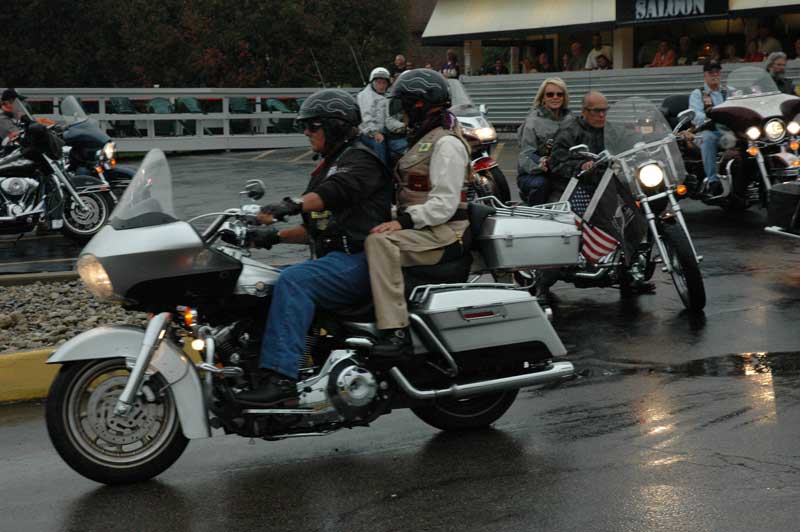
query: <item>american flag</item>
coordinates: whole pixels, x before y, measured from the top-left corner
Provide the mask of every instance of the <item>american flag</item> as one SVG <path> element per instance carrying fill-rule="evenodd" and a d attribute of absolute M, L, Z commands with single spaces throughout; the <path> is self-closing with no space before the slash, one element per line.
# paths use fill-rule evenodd
<path fill-rule="evenodd" d="M 616 250 L 620 243 L 610 235 L 598 227 L 594 227 L 577 216 L 576 224 L 581 231 L 581 236 L 582 242 L 581 249 L 581 253 L 589 263 L 596 263 L 602 258 Z"/>

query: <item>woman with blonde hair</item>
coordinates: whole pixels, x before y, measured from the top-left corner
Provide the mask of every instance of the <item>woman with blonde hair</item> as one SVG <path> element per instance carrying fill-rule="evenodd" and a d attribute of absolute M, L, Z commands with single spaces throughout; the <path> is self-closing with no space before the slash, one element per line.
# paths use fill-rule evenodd
<path fill-rule="evenodd" d="M 562 78 L 552 77 L 544 80 L 538 90 L 533 102 L 533 108 L 522 125 L 518 128 L 517 135 L 520 149 L 518 160 L 518 173 L 517 182 L 521 199 L 528 205 L 547 203 L 550 190 L 549 175 L 550 170 L 548 160 L 553 138 L 561 122 L 570 115 L 568 90 Z"/>

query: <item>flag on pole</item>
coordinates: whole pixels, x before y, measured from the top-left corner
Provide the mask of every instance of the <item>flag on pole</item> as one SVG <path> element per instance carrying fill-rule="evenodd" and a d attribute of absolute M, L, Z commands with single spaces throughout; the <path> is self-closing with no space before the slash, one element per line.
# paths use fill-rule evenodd
<path fill-rule="evenodd" d="M 616 250 L 620 243 L 610 235 L 598 227 L 594 227 L 576 216 L 576 225 L 581 231 L 581 235 L 582 243 L 580 252 L 586 259 L 589 263 L 597 263 L 600 259 Z"/>

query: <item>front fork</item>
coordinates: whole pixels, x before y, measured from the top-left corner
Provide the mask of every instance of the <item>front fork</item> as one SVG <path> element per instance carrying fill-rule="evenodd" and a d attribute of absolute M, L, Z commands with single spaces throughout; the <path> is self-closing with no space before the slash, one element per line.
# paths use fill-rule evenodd
<path fill-rule="evenodd" d="M 66 188 L 70 195 L 78 205 L 81 210 L 86 211 L 87 207 L 77 192 L 68 179 L 57 165 L 47 156 L 43 156 L 53 172 L 57 176 L 57 180 L 60 186 Z"/>
<path fill-rule="evenodd" d="M 119 397 L 115 409 L 115 415 L 125 417 L 129 414 L 142 387 L 147 369 L 150 365 L 152 358 L 164 337 L 171 320 L 171 313 L 164 312 L 155 316 L 150 320 L 146 329 L 143 342 L 125 387 Z"/>
<path fill-rule="evenodd" d="M 766 167 L 764 158 L 762 153 L 760 149 L 756 153 L 755 157 L 762 179 L 765 189 L 765 193 L 768 197 L 769 192 L 772 188 L 772 184 Z"/>
<path fill-rule="evenodd" d="M 640 201 L 650 230 L 654 236 L 661 256 L 663 260 L 663 270 L 669 273 L 672 273 L 673 268 L 665 246 L 663 242 L 655 214 L 649 204 L 648 198 L 644 194 L 640 194 Z M 691 247 L 696 263 L 701 262 L 703 257 L 697 254 L 696 250 L 684 219 L 681 208 L 672 190 L 668 190 L 666 194 L 669 200 L 674 215 L 682 229 Z"/>

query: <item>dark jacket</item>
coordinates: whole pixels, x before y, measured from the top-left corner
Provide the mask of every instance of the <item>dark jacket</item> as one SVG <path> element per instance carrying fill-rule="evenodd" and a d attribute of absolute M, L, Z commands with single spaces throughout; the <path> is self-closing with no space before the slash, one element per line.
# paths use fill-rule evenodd
<path fill-rule="evenodd" d="M 773 79 L 781 93 L 790 95 L 795 96 L 795 88 L 793 83 L 791 79 L 785 78 L 776 79 L 774 76 Z"/>
<path fill-rule="evenodd" d="M 323 160 L 314 172 L 305 193 L 315 192 L 322 198 L 326 211 L 303 213 L 303 220 L 316 255 L 321 256 L 331 251 L 337 250 L 353 253 L 362 251 L 364 241 L 372 228 L 391 219 L 391 204 L 393 197 L 393 182 L 388 169 L 371 150 L 356 140 L 346 144 L 339 151 Z"/>
<path fill-rule="evenodd" d="M 596 154 L 604 150 L 604 130 L 591 127 L 581 115 L 572 115 L 563 121 L 556 135 L 550 159 L 552 189 L 550 197 L 558 199 L 565 189 L 570 179 L 580 173 L 580 166 L 589 159 L 576 154 L 570 154 L 569 149 L 573 146 L 583 144 L 587 145 L 589 151 Z M 581 179 L 594 184 L 601 176 L 601 172 L 590 172 Z"/>
<path fill-rule="evenodd" d="M 550 155 L 550 149 L 547 145 L 548 141 L 554 139 L 560 124 L 569 116 L 570 110 L 562 109 L 559 119 L 546 107 L 540 106 L 529 113 L 525 121 L 516 131 L 520 149 L 518 157 L 518 175 L 541 175 L 545 173 L 540 166 L 541 158 Z"/>

